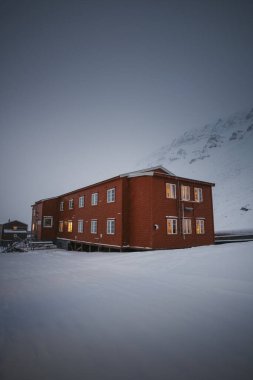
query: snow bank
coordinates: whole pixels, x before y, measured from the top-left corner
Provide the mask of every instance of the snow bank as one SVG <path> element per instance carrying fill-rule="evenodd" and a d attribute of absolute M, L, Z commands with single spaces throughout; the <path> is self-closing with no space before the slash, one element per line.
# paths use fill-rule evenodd
<path fill-rule="evenodd" d="M 252 350 L 253 338 L 253 242 L 177 250 L 128 253 L 81 253 L 56 250 L 9 254 L 0 254 L 0 340 L 2 348 L 0 376 L 2 380 L 17 379 L 73 379 L 77 380 L 108 379 L 154 379 L 159 380 L 176 379 L 252 379 L 253 370 Z"/>

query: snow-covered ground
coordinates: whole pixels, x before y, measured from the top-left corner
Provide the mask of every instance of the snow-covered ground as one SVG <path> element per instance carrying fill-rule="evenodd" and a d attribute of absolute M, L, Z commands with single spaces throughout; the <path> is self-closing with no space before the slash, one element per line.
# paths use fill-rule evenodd
<path fill-rule="evenodd" d="M 179 176 L 214 182 L 216 186 L 213 190 L 214 200 L 215 231 L 223 230 L 227 231 L 232 230 L 253 229 L 253 151 L 253 108 L 251 109 L 236 113 L 223 120 L 221 119 L 202 127 L 187 131 L 172 142 L 153 153 L 138 164 L 140 167 L 162 165 L 174 173 Z"/>
<path fill-rule="evenodd" d="M 0 380 L 28 380 L 85 379 L 132 380 L 225 379 L 253 379 L 253 242 L 246 242 L 179 250 L 127 253 L 81 253 L 58 250 L 0 254 L 0 343 L 1 347 Z"/>

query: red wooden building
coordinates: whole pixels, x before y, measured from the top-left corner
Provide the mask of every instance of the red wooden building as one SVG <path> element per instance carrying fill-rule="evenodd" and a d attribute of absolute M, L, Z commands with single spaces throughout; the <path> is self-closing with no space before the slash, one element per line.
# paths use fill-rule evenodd
<path fill-rule="evenodd" d="M 212 183 L 178 177 L 164 168 L 160 166 L 125 174 L 55 197 L 38 201 L 32 207 L 32 235 L 39 240 L 53 240 L 61 247 L 83 250 L 114 249 L 119 250 L 160 249 L 179 248 L 203 245 L 214 244 L 214 229 L 212 195 Z"/>

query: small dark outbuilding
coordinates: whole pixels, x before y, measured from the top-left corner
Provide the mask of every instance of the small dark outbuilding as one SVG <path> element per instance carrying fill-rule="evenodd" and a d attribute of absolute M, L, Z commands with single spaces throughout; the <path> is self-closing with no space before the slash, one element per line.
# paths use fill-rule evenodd
<path fill-rule="evenodd" d="M 27 233 L 28 225 L 19 221 L 15 220 L 14 221 L 10 221 L 6 223 L 2 224 L 0 224 L 0 238 L 2 243 L 4 243 L 21 239 L 23 240 L 27 238 Z"/>

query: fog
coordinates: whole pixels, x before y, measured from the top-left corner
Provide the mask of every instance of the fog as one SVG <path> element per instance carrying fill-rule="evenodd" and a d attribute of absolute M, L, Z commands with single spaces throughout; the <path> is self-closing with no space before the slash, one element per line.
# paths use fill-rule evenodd
<path fill-rule="evenodd" d="M 0 74 L 0 168 L 1 177 L 0 198 L 0 222 L 5 222 L 10 218 L 30 223 L 30 206 L 34 201 L 63 193 L 124 172 L 132 171 L 140 159 L 189 128 L 197 127 L 252 104 L 253 92 L 253 78 L 252 74 L 253 58 L 252 45 L 253 35 L 252 20 L 253 6 L 251 1 L 110 1 L 11 1 L 3 0 L 0 4 L 0 41 L 1 45 Z"/>

